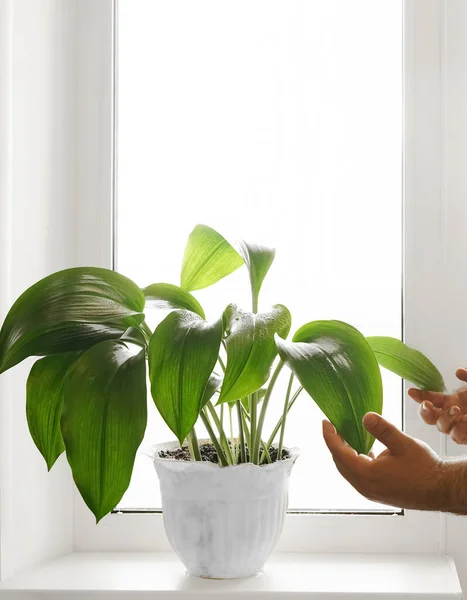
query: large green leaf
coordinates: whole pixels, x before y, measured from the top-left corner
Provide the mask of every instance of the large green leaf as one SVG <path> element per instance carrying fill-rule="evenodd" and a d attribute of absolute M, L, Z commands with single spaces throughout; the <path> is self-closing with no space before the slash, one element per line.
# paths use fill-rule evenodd
<path fill-rule="evenodd" d="M 203 309 L 197 300 L 187 291 L 175 285 L 164 283 L 157 283 L 149 286 L 143 289 L 146 299 L 146 306 L 168 309 L 186 309 L 196 313 L 203 318 L 206 318 Z"/>
<path fill-rule="evenodd" d="M 136 452 L 143 439 L 147 417 L 146 371 L 144 349 L 134 354 L 123 341 L 107 340 L 94 346 L 82 354 L 72 366 L 65 381 L 65 398 L 61 426 L 67 457 L 70 464 L 75 482 L 84 500 L 99 521 L 117 505 L 130 483 Z"/>
<path fill-rule="evenodd" d="M 251 244 L 244 241 L 239 242 L 239 251 L 244 260 L 249 272 L 253 301 L 254 312 L 257 312 L 258 300 L 259 294 L 265 277 L 275 257 L 275 249 L 255 244 Z"/>
<path fill-rule="evenodd" d="M 85 349 L 100 341 L 119 337 L 128 327 L 140 324 L 144 318 L 144 294 L 131 280 L 111 270 L 88 267 L 79 267 L 58 272 L 39 281 L 23 293 L 10 309 L 0 332 L 0 372 L 5 371 L 29 356 L 39 356 Z"/>
<path fill-rule="evenodd" d="M 422 353 L 408 346 L 396 338 L 379 336 L 375 336 L 366 338 L 373 350 L 380 365 L 395 373 L 399 376 L 411 382 L 422 389 L 441 392 L 445 390 L 445 384 L 442 375 L 431 361 Z"/>
<path fill-rule="evenodd" d="M 244 397 L 256 391 L 268 380 L 272 364 L 277 353 L 274 337 L 276 333 L 283 337 L 287 337 L 291 324 L 291 317 L 287 308 L 282 305 L 275 305 L 271 312 L 255 314 L 242 312 L 235 305 L 229 305 L 224 314 L 226 337 L 225 342 L 227 354 L 227 364 L 220 396 L 219 402 L 230 402 Z"/>
<path fill-rule="evenodd" d="M 64 354 L 49 356 L 36 361 L 31 370 L 27 381 L 26 396 L 26 411 L 29 430 L 35 444 L 46 461 L 49 471 L 57 459 L 65 449 L 60 428 L 60 422 L 63 406 L 64 381 L 70 368 L 80 354 L 73 352 Z"/>
<path fill-rule="evenodd" d="M 382 412 L 382 384 L 380 370 L 375 356 L 370 346 L 363 336 L 353 327 L 339 321 L 316 321 L 307 324 L 297 331 L 291 343 L 275 337 L 280 356 L 293 371 L 303 387 L 314 400 L 343 437 L 358 453 L 369 453 L 374 440 L 362 425 L 362 418 L 368 411 Z"/>
<path fill-rule="evenodd" d="M 205 288 L 213 284 L 242 266 L 243 262 L 242 258 L 223 236 L 211 228 L 205 225 L 197 225 L 189 236 L 184 256 L 181 275 L 181 287 L 189 291 Z"/>
<path fill-rule="evenodd" d="M 152 336 L 149 346 L 149 367 L 152 397 L 161 415 L 178 439 L 182 443 L 195 424 L 201 409 L 205 402 L 205 391 L 218 356 L 223 331 L 221 319 L 211 324 L 190 311 L 176 311 L 168 315 L 159 325 Z"/>

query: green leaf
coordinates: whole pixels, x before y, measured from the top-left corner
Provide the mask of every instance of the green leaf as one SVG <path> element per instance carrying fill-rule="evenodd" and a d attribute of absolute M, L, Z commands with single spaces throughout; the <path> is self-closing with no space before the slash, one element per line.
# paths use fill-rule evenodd
<path fill-rule="evenodd" d="M 257 391 L 257 405 L 259 406 L 263 400 L 267 392 L 267 388 L 265 387 L 258 390 Z M 241 402 L 246 411 L 249 412 L 249 400 L 248 396 L 247 396 L 243 398 L 242 397 Z M 231 409 L 235 406 L 236 400 L 232 400 L 234 401 L 229 401 L 229 405 Z"/>
<path fill-rule="evenodd" d="M 121 341 L 124 342 L 132 343 L 144 348 L 146 345 L 146 341 L 144 336 L 141 330 L 137 327 L 129 327 L 123 334 L 120 338 Z"/>
<path fill-rule="evenodd" d="M 368 411 L 382 412 L 382 386 L 381 375 L 376 358 L 370 346 L 360 332 L 351 326 L 339 321 L 316 321 L 306 324 L 297 331 L 292 342 L 287 342 L 276 336 L 276 341 L 280 356 L 295 374 L 304 388 L 347 442 L 360 453 L 369 453 L 374 440 L 362 426 L 362 418 Z"/>
<path fill-rule="evenodd" d="M 210 377 L 206 386 L 201 404 L 201 408 L 205 408 L 204 407 L 219 389 L 222 383 L 223 378 L 219 375 L 217 373 L 213 372 Z"/>
<path fill-rule="evenodd" d="M 149 346 L 149 368 L 152 397 L 162 417 L 181 443 L 182 443 L 195 424 L 205 398 L 204 394 L 217 359 L 223 332 L 221 319 L 211 324 L 190 311 L 176 311 L 168 315 L 159 325 L 152 336 Z"/>
<path fill-rule="evenodd" d="M 0 332 L 0 373 L 10 368 L 29 356 L 39 356 L 85 349 L 100 341 L 117 338 L 130 326 L 139 325 L 144 318 L 144 294 L 132 281 L 111 270 L 87 267 L 79 267 L 58 272 L 39 281 L 21 295 L 10 310 Z"/>
<path fill-rule="evenodd" d="M 120 340 L 108 340 L 94 346 L 82 354 L 72 366 L 65 380 L 65 398 L 61 426 L 68 461 L 71 467 L 74 480 L 86 504 L 95 515 L 97 522 L 114 508 L 119 502 L 129 485 L 137 450 L 142 441 L 146 427 L 147 413 L 146 375 L 144 350 L 133 353 Z"/>
<path fill-rule="evenodd" d="M 291 324 L 291 317 L 287 308 L 282 305 L 275 305 L 271 312 L 255 314 L 242 312 L 234 305 L 229 305 L 224 313 L 224 325 L 227 336 L 225 340 L 227 355 L 227 363 L 219 403 L 232 401 L 243 398 L 256 391 L 268 380 L 272 364 L 277 354 L 274 338 L 275 332 L 282 337 L 287 337 Z"/>
<path fill-rule="evenodd" d="M 249 272 L 254 307 L 253 312 L 257 312 L 258 299 L 262 284 L 267 273 L 274 260 L 276 251 L 274 249 L 241 241 L 239 244 L 239 251 L 244 260 Z"/>
<path fill-rule="evenodd" d="M 366 338 L 373 350 L 380 365 L 393 372 L 399 376 L 411 382 L 422 389 L 441 392 L 445 390 L 445 384 L 442 375 L 431 361 L 422 353 L 408 346 L 396 338 L 379 336 L 375 336 Z"/>
<path fill-rule="evenodd" d="M 184 309 L 189 310 L 199 315 L 204 319 L 205 317 L 204 310 L 196 299 L 190 293 L 175 285 L 164 283 L 157 283 L 149 286 L 143 289 L 144 294 L 146 298 L 146 306 L 155 307 L 165 309 Z"/>
<path fill-rule="evenodd" d="M 210 227 L 203 225 L 197 225 L 189 236 L 184 256 L 181 275 L 181 287 L 189 291 L 200 289 L 210 286 L 239 268 L 243 263 L 243 259 L 227 241 L 224 237 Z"/>
<path fill-rule="evenodd" d="M 49 471 L 57 459 L 65 449 L 60 428 L 60 422 L 63 406 L 64 381 L 70 368 L 80 354 L 75 352 L 58 355 L 52 355 L 41 359 L 35 362 L 28 377 L 26 391 L 26 413 L 29 430 L 35 444 L 45 460 Z"/>

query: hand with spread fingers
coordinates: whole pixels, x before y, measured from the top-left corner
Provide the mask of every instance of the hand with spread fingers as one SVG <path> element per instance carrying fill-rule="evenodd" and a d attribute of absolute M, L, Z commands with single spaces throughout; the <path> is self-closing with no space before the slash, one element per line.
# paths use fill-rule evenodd
<path fill-rule="evenodd" d="M 467 514 L 467 462 L 462 460 L 443 460 L 424 443 L 405 434 L 376 413 L 368 413 L 364 418 L 363 423 L 368 432 L 385 445 L 387 449 L 376 457 L 359 454 L 346 443 L 329 421 L 323 421 L 323 435 L 337 468 L 343 477 L 358 491 L 368 499 L 385 504 L 411 509 L 452 512 L 459 514 Z"/>
<path fill-rule="evenodd" d="M 419 412 L 422 419 L 429 425 L 436 425 L 439 430 L 445 434 L 449 434 L 453 441 L 459 444 L 467 444 L 467 385 L 450 394 L 436 392 L 425 391 L 412 388 L 408 392 L 411 398 L 420 403 L 420 407 Z M 461 382 L 467 382 L 467 369 L 461 368 L 457 370 L 456 375 Z"/>

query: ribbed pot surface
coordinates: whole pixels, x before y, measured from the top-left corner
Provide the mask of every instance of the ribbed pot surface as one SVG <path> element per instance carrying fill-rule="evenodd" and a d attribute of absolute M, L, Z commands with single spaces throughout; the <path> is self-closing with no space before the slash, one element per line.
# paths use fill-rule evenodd
<path fill-rule="evenodd" d="M 262 466 L 250 464 L 222 467 L 210 462 L 182 461 L 158 458 L 159 450 L 171 450 L 180 446 L 177 442 L 155 445 L 152 451 L 154 463 L 160 482 L 165 530 L 173 549 L 191 574 L 209 578 L 237 578 L 249 576 L 261 571 L 281 533 L 287 506 L 289 476 L 298 454 L 298 449 L 289 449 L 291 458 Z"/>

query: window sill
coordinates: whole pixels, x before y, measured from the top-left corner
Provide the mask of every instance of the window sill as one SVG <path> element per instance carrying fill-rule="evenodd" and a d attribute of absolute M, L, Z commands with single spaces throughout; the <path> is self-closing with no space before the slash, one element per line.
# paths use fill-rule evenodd
<path fill-rule="evenodd" d="M 241 580 L 205 580 L 185 575 L 183 566 L 172 553 L 75 553 L 55 560 L 4 582 L 0 587 L 1 599 L 12 598 L 16 599 L 48 598 L 53 594 L 62 599 L 77 598 L 95 599 L 116 598 L 123 600 L 138 598 L 177 599 L 189 598 L 193 600 L 209 597 L 218 600 L 240 597 L 244 600 L 273 597 L 277 600 L 283 600 L 287 598 L 341 600 L 349 598 L 363 600 L 410 600 L 418 598 L 425 600 L 461 600 L 462 595 L 455 566 L 451 557 L 424 554 L 372 554 L 276 554 L 270 559 L 262 575 Z"/>

